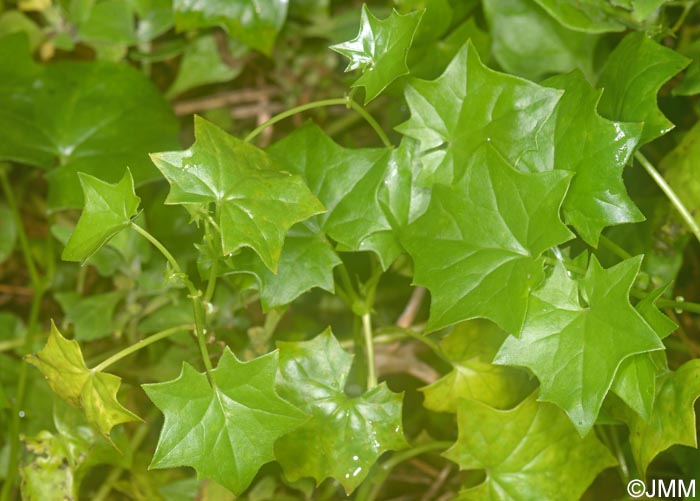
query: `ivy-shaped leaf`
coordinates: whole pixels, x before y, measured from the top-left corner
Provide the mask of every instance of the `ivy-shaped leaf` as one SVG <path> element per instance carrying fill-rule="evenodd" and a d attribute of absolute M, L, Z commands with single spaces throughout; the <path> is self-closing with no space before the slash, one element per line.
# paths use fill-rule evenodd
<path fill-rule="evenodd" d="M 648 466 L 656 455 L 675 444 L 697 447 L 694 404 L 700 395 L 700 360 L 695 359 L 687 362 L 676 371 L 668 373 L 657 380 L 657 393 L 651 415 L 647 421 L 633 413 L 629 413 L 627 420 L 630 430 L 630 446 L 638 468 L 644 479 Z"/>
<path fill-rule="evenodd" d="M 562 207 L 565 223 L 572 225 L 587 243 L 597 247 L 601 231 L 608 226 L 645 220 L 644 216 L 627 194 L 622 178 L 622 173 L 634 150 L 642 133 L 642 124 L 612 122 L 601 117 L 596 110 L 601 92 L 593 90 L 580 73 L 556 76 L 546 81 L 544 85 L 564 90 L 564 94 L 558 105 L 555 138 L 555 151 L 554 164 L 556 168 L 576 172 Z"/>
<path fill-rule="evenodd" d="M 326 234 L 339 243 L 341 248 L 352 250 L 366 250 L 376 252 L 385 270 L 402 251 L 379 201 L 379 194 L 382 190 L 391 153 L 389 149 L 347 149 L 340 146 L 315 125 L 309 123 L 268 148 L 269 156 L 286 170 L 301 175 L 313 192 L 328 210 L 315 218 L 316 223 Z"/>
<path fill-rule="evenodd" d="M 648 419 L 652 411 L 656 390 L 656 379 L 658 374 L 667 371 L 665 356 L 660 352 L 652 352 L 634 355 L 623 360 L 616 374 L 611 390 L 617 395 L 644 420 Z M 662 287 L 648 295 L 637 303 L 636 309 L 654 330 L 660 339 L 664 339 L 677 328 L 676 324 L 656 307 L 655 302 L 665 291 L 668 287 Z"/>
<path fill-rule="evenodd" d="M 515 167 L 522 170 L 538 171 L 548 169 L 545 159 L 539 157 L 552 149 L 551 132 L 543 128 L 554 111 L 562 92 L 555 89 L 545 88 L 519 78 L 490 70 L 482 64 L 472 44 L 468 43 L 459 51 L 443 74 L 435 80 L 429 81 L 414 79 L 406 88 L 405 95 L 412 117 L 396 129 L 403 134 L 419 141 L 421 158 L 425 169 L 422 181 L 449 184 L 460 175 L 471 155 L 482 145 L 488 142 Z"/>
<path fill-rule="evenodd" d="M 614 120 L 643 123 L 643 130 L 639 145 L 643 145 L 671 130 L 674 126 L 657 107 L 657 94 L 662 85 L 688 65 L 690 60 L 670 49 L 658 44 L 642 33 L 629 33 L 609 56 L 601 72 L 597 86 L 604 89 L 599 105 L 599 110 L 602 115 Z"/>
<path fill-rule="evenodd" d="M 26 361 L 35 366 L 42 372 L 53 392 L 74 406 L 82 409 L 88 421 L 108 438 L 111 429 L 118 424 L 131 421 L 137 421 L 141 419 L 123 407 L 117 400 L 117 392 L 121 383 L 121 378 L 108 373 L 96 372 L 87 368 L 78 341 L 65 339 L 52 322 L 51 332 L 45 347 L 36 354 L 27 356 Z"/>
<path fill-rule="evenodd" d="M 509 500 L 528 501 L 536 499 L 545 500 L 578 499 L 600 471 L 616 464 L 615 459 L 592 433 L 582 439 L 563 413 L 556 406 L 543 402 L 538 402 L 534 395 L 510 410 L 498 410 L 474 400 L 462 400 L 459 405 L 458 418 L 459 436 L 454 446 L 443 454 L 458 464 L 462 470 L 486 469 L 486 480 L 478 486 L 460 492 L 459 500 Z"/>
<path fill-rule="evenodd" d="M 433 384 L 420 389 L 425 394 L 424 407 L 437 412 L 457 412 L 459 402 L 463 399 L 477 400 L 493 407 L 503 409 L 511 408 L 534 390 L 534 380 L 524 371 L 510 367 L 493 365 L 492 362 L 500 346 L 508 335 L 491 322 L 479 319 L 460 323 L 441 341 L 440 347 L 452 363 L 453 370 Z"/>
<path fill-rule="evenodd" d="M 21 33 L 0 38 L 0 129 L 4 132 L 0 144 L 0 159 L 30 165 L 49 170 L 49 203 L 52 208 L 82 207 L 82 197 L 78 172 L 96 176 L 104 181 L 115 182 L 122 176 L 125 166 L 129 166 L 137 184 L 158 178 L 159 174 L 148 160 L 147 152 L 177 147 L 178 123 L 171 109 L 147 76 L 129 65 L 106 62 L 61 61 L 42 66 L 33 62 L 26 38 Z"/>
<path fill-rule="evenodd" d="M 384 451 L 401 449 L 407 446 L 402 430 L 401 415 L 402 395 L 391 392 L 384 383 L 355 398 L 348 397 L 343 390 L 353 357 L 344 351 L 329 329 L 307 342 L 279 342 L 280 364 L 277 385 L 280 395 L 312 416 L 310 420 L 275 443 L 275 456 L 282 466 L 287 478 L 293 481 L 310 475 L 319 483 L 327 477 L 336 478 L 349 494 L 363 481 L 374 463 Z"/>
<path fill-rule="evenodd" d="M 140 198 L 135 195 L 133 178 L 128 168 L 120 181 L 115 184 L 108 183 L 87 174 L 78 173 L 84 194 L 84 208 L 77 225 L 62 254 L 62 259 L 69 261 L 86 261 L 115 235 L 130 224 L 133 217 L 137 215 L 140 202 Z"/>
<path fill-rule="evenodd" d="M 189 466 L 196 470 L 199 478 L 211 478 L 238 495 L 247 488 L 261 466 L 273 460 L 273 442 L 305 420 L 305 414 L 280 398 L 274 390 L 275 375 L 278 367 L 278 354 L 274 352 L 245 363 L 239 361 L 227 347 L 216 368 L 211 373 L 211 385 L 206 375 L 198 372 L 185 362 L 179 377 L 173 381 L 143 385 L 146 394 L 165 415 L 165 420 L 156 450 L 151 463 L 151 468 L 163 468 Z"/>
<path fill-rule="evenodd" d="M 565 411 L 583 437 L 594 424 L 603 401 L 623 360 L 633 355 L 663 349 L 663 345 L 655 332 L 629 302 L 628 295 L 641 265 L 641 258 L 628 259 L 608 269 L 602 268 L 595 257 L 591 258 L 585 277 L 578 281 L 571 280 L 563 266 L 558 265 L 543 287 L 531 295 L 527 310 L 527 314 L 520 338 L 508 337 L 499 352 L 494 363 L 529 367 L 541 382 L 540 400 L 554 403 Z"/>
<path fill-rule="evenodd" d="M 195 115 L 195 144 L 185 151 L 152 154 L 151 158 L 170 184 L 171 188 L 165 204 L 214 204 L 218 216 L 224 254 L 229 254 L 245 246 L 254 250 L 270 270 L 276 271 L 285 235 L 292 225 L 324 211 L 323 206 L 309 190 L 300 177 L 283 172 L 265 152 L 228 134 L 213 124 Z"/>
<path fill-rule="evenodd" d="M 431 308 L 426 330 L 432 331 L 463 320 L 478 317 L 489 318 L 509 333 L 518 334 L 522 325 L 530 292 L 543 280 L 541 253 L 568 240 L 573 236 L 560 220 L 558 212 L 569 183 L 570 174 L 562 171 L 553 171 L 529 174 L 518 172 L 505 162 L 491 145 L 485 145 L 473 152 L 465 167 L 465 174 L 451 187 L 436 185 L 427 212 L 407 227 L 401 240 L 414 262 L 414 283 L 428 287 L 431 293 Z"/>
<path fill-rule="evenodd" d="M 599 33 L 623 31 L 626 27 L 616 15 L 616 8 L 607 0 L 536 0 L 538 4 L 560 23 L 570 29 L 588 33 Z M 623 9 L 617 9 L 617 13 L 625 13 Z"/>
<path fill-rule="evenodd" d="M 194 30 L 216 26 L 221 26 L 230 36 L 251 47 L 269 55 L 272 51 L 276 37 L 285 20 L 287 12 L 288 0 L 173 0 L 173 6 L 176 28 L 180 31 Z"/>
<path fill-rule="evenodd" d="M 299 223 L 290 230 L 286 237 L 279 261 L 277 274 L 272 273 L 252 251 L 245 251 L 231 259 L 231 265 L 235 272 L 250 273 L 255 276 L 259 284 L 261 302 L 265 311 L 288 304 L 310 289 L 317 287 L 330 292 L 334 291 L 333 269 L 342 262 L 324 236 L 304 223 Z"/>
<path fill-rule="evenodd" d="M 345 71 L 350 71 L 358 69 L 362 72 L 362 76 L 353 83 L 353 87 L 362 86 L 366 89 L 365 104 L 377 96 L 391 83 L 397 78 L 410 73 L 406 61 L 415 33 L 422 16 L 422 12 L 413 12 L 402 15 L 394 10 L 387 19 L 380 20 L 374 16 L 364 3 L 362 10 L 359 34 L 353 39 L 344 43 L 331 46 L 330 48 L 347 57 L 351 61 Z"/>

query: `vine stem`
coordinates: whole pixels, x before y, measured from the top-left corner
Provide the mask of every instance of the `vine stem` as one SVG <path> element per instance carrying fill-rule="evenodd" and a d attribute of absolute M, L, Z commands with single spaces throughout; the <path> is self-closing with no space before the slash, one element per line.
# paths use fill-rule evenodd
<path fill-rule="evenodd" d="M 206 344 L 206 318 L 202 303 L 202 295 L 201 291 L 197 290 L 187 275 L 183 271 L 175 259 L 163 244 L 146 230 L 137 224 L 132 222 L 131 226 L 134 230 L 145 238 L 161 252 L 176 273 L 183 278 L 185 284 L 189 292 L 189 296 L 193 304 L 196 336 L 201 355 L 210 383 L 214 386 L 214 381 L 212 377 L 213 368 Z"/>
<path fill-rule="evenodd" d="M 700 243 L 700 227 L 696 222 L 693 217 L 680 199 L 663 177 L 654 167 L 643 154 L 637 151 L 635 157 L 664 193 L 681 216 L 684 221 Z"/>
<path fill-rule="evenodd" d="M 349 96 L 342 98 L 337 98 L 315 101 L 292 108 L 272 117 L 249 133 L 244 139 L 245 142 L 250 142 L 264 130 L 269 127 L 291 116 L 310 110 L 325 107 L 341 105 L 353 110 L 361 116 L 374 130 L 384 145 L 389 148 L 393 147 L 389 139 L 377 121 L 363 107 L 358 104 Z"/>
<path fill-rule="evenodd" d="M 102 372 L 108 367 L 133 353 L 142 349 L 149 345 L 168 337 L 179 332 L 194 329 L 193 325 L 186 324 L 163 330 L 146 338 L 145 338 L 113 355 L 96 366 L 91 370 L 94 372 Z"/>
<path fill-rule="evenodd" d="M 367 379 L 367 386 L 368 390 L 377 386 L 377 380 L 375 363 L 375 359 L 373 337 L 370 313 L 366 312 L 362 316 L 363 333 L 366 347 L 368 372 Z"/>
<path fill-rule="evenodd" d="M 377 497 L 384 483 L 393 469 L 399 464 L 407 460 L 425 453 L 430 452 L 443 450 L 452 446 L 454 442 L 444 441 L 436 441 L 395 453 L 379 467 L 379 471 L 371 482 L 366 485 L 371 485 L 371 490 L 367 492 L 370 487 L 363 489 L 364 492 L 359 492 L 357 499 L 360 501 L 374 501 Z"/>

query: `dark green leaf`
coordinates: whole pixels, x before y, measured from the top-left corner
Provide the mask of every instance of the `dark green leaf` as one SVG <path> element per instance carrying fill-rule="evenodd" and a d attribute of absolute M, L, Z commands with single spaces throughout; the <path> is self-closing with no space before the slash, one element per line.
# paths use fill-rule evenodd
<path fill-rule="evenodd" d="M 475 400 L 462 400 L 459 405 L 458 417 L 459 437 L 455 445 L 443 455 L 458 463 L 464 470 L 481 469 L 486 470 L 486 480 L 479 486 L 460 492 L 459 500 L 509 500 L 528 501 L 536 499 L 579 499 L 583 493 L 599 472 L 617 463 L 593 433 L 582 439 L 564 414 L 555 406 L 545 402 L 538 402 L 534 394 L 512 410 L 504 411 L 495 409 Z"/>
<path fill-rule="evenodd" d="M 98 294 L 87 297 L 83 297 L 76 293 L 72 292 L 57 293 L 55 296 L 65 313 L 66 320 L 74 324 L 75 339 L 81 341 L 88 341 L 111 335 L 114 331 L 113 322 L 114 312 L 117 305 L 125 296 L 125 291 L 114 291 L 106 293 Z"/>
<path fill-rule="evenodd" d="M 49 203 L 53 208 L 80 207 L 83 201 L 77 172 L 95 175 L 104 181 L 117 182 L 128 165 L 137 184 L 158 178 L 157 171 L 148 160 L 147 152 L 176 147 L 178 126 L 172 111 L 151 82 L 139 71 L 127 65 L 104 62 L 84 62 L 62 61 L 43 66 L 35 64 L 31 59 L 26 38 L 22 35 L 13 35 L 0 39 L 0 127 L 5 133 L 0 145 L 0 160 L 7 160 L 51 170 L 49 174 Z"/>
<path fill-rule="evenodd" d="M 285 21 L 287 10 L 288 0 L 174 0 L 175 23 L 178 30 L 181 31 L 220 26 L 232 37 L 255 49 L 267 54 L 272 52 L 277 34 Z"/>
<path fill-rule="evenodd" d="M 293 481 L 310 475 L 319 483 L 327 477 L 336 478 L 349 494 L 364 480 L 373 464 L 384 451 L 401 449 L 407 446 L 402 430 L 401 415 L 402 395 L 393 393 L 383 383 L 358 397 L 350 398 L 343 391 L 353 356 L 346 354 L 329 329 L 312 340 L 304 342 L 279 342 L 280 368 L 277 384 L 280 395 L 312 416 L 310 421 L 275 442 L 275 456 L 282 466 L 287 477 Z"/>
<path fill-rule="evenodd" d="M 323 206 L 313 195 L 300 177 L 283 172 L 265 152 L 228 134 L 221 129 L 199 117 L 195 117 L 195 143 L 191 148 L 181 151 L 152 154 L 151 158 L 172 186 L 165 203 L 172 204 L 215 204 L 221 233 L 223 254 L 229 254 L 245 246 L 252 248 L 271 271 L 276 271 L 285 235 L 292 225 L 324 210 Z"/>
<path fill-rule="evenodd" d="M 346 249 L 374 251 L 379 257 L 385 269 L 402 252 L 378 198 L 385 179 L 391 151 L 387 149 L 345 149 L 337 144 L 315 125 L 309 124 L 297 130 L 268 149 L 268 154 L 285 170 L 301 175 L 313 192 L 328 210 L 315 219 L 319 227 L 329 236 Z"/>
<path fill-rule="evenodd" d="M 452 187 L 435 186 L 428 210 L 405 230 L 402 241 L 414 262 L 414 283 L 428 287 L 431 293 L 431 311 L 426 330 L 432 331 L 462 320 L 478 317 L 488 318 L 510 333 L 519 334 L 522 325 L 530 291 L 538 286 L 543 277 L 540 255 L 547 249 L 571 239 L 572 235 L 559 219 L 558 211 L 567 189 L 570 177 L 568 173 L 557 171 L 528 174 L 520 173 L 507 164 L 492 145 L 485 145 L 472 153 L 467 164 L 463 165 L 464 174 Z"/>
<path fill-rule="evenodd" d="M 83 212 L 62 254 L 62 259 L 70 261 L 85 261 L 94 254 L 116 234 L 129 225 L 132 219 L 138 212 L 140 198 L 135 195 L 133 180 L 128 169 L 121 180 L 115 184 L 108 183 L 87 174 L 78 173 L 83 190 L 85 203 Z"/>
<path fill-rule="evenodd" d="M 496 358 L 495 363 L 529 367 L 541 382 L 540 399 L 554 403 L 565 411 L 582 436 L 588 432 L 595 422 L 604 399 L 623 360 L 633 355 L 663 349 L 663 345 L 655 332 L 629 302 L 628 295 L 641 264 L 641 258 L 628 259 L 608 269 L 603 269 L 595 258 L 591 257 L 586 276 L 579 281 L 571 280 L 563 266 L 558 265 L 543 287 L 530 297 L 524 326 L 520 338 L 509 337 L 501 348 Z"/>
<path fill-rule="evenodd" d="M 598 80 L 598 87 L 604 89 L 599 105 L 599 110 L 602 115 L 613 120 L 644 123 L 640 146 L 670 131 L 674 126 L 657 107 L 657 94 L 662 85 L 689 64 L 689 60 L 672 50 L 658 44 L 642 33 L 631 33 L 625 37 L 608 58 Z"/>
<path fill-rule="evenodd" d="M 394 10 L 388 19 L 380 20 L 371 13 L 365 4 L 362 8 L 362 14 L 359 32 L 355 39 L 329 47 L 351 60 L 345 71 L 359 70 L 363 73 L 361 77 L 353 83 L 353 87 L 365 87 L 365 104 L 377 96 L 391 83 L 398 77 L 408 74 L 409 70 L 406 64 L 406 59 L 417 27 L 421 19 L 422 13 L 414 12 L 402 15 Z"/>
<path fill-rule="evenodd" d="M 422 181 L 448 183 L 459 176 L 470 158 L 481 145 L 490 142 L 500 154 L 521 170 L 539 171 L 550 168 L 538 154 L 552 150 L 550 132 L 543 127 L 552 114 L 561 95 L 561 91 L 545 88 L 518 78 L 490 70 L 482 64 L 470 42 L 460 50 L 442 75 L 434 81 L 414 80 L 407 86 L 406 97 L 412 117 L 396 129 L 402 133 L 419 141 L 421 157 L 425 170 Z"/>
<path fill-rule="evenodd" d="M 248 486 L 261 466 L 273 460 L 273 444 L 276 439 L 301 423 L 305 418 L 304 414 L 278 396 L 273 389 L 279 358 L 276 352 L 258 358 L 246 363 L 240 362 L 227 347 L 216 368 L 211 372 L 211 385 L 206 376 L 184 362 L 179 378 L 168 382 L 142 385 L 148 396 L 165 415 L 165 421 L 156 450 L 151 463 L 151 468 L 166 468 L 180 466 L 192 466 L 200 477 L 213 479 L 238 495 Z"/>

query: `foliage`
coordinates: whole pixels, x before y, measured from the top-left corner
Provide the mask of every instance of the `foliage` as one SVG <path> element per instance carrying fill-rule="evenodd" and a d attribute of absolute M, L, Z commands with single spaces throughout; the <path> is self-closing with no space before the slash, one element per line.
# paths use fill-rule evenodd
<path fill-rule="evenodd" d="M 694 405 L 700 394 L 700 188 L 697 159 L 700 148 L 700 10 L 695 2 L 572 0 L 377 0 L 367 4 L 322 0 L 24 0 L 0 3 L 0 450 L 0 501 L 12 499 L 344 499 L 622 499 L 630 479 L 694 478 L 700 468 Z"/>

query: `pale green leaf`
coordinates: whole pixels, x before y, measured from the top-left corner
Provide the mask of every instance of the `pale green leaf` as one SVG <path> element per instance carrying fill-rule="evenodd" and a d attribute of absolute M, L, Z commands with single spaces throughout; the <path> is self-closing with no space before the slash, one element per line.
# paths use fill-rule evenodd
<path fill-rule="evenodd" d="M 659 167 L 668 183 L 678 196 L 681 201 L 693 216 L 696 222 L 700 225 L 700 162 L 696 159 L 700 158 L 700 123 L 698 123 L 684 135 L 678 146 L 665 156 Z"/>
<path fill-rule="evenodd" d="M 129 225 L 132 219 L 138 212 L 140 198 L 135 195 L 131 172 L 127 170 L 120 181 L 115 184 L 108 183 L 87 174 L 79 173 L 80 181 L 83 188 L 85 203 L 83 212 L 62 254 L 62 259 L 70 261 L 85 261 L 94 254 L 116 234 Z"/>
<path fill-rule="evenodd" d="M 633 355 L 663 349 L 663 345 L 655 332 L 629 302 L 628 294 L 641 265 L 641 258 L 628 259 L 608 269 L 602 268 L 592 256 L 585 277 L 577 281 L 570 278 L 563 266 L 557 266 L 542 288 L 531 294 L 521 338 L 509 337 L 501 348 L 496 358 L 495 363 L 529 367 L 541 382 L 540 400 L 554 403 L 565 411 L 582 436 L 590 430 L 595 422 L 604 399 L 623 360 Z"/>

